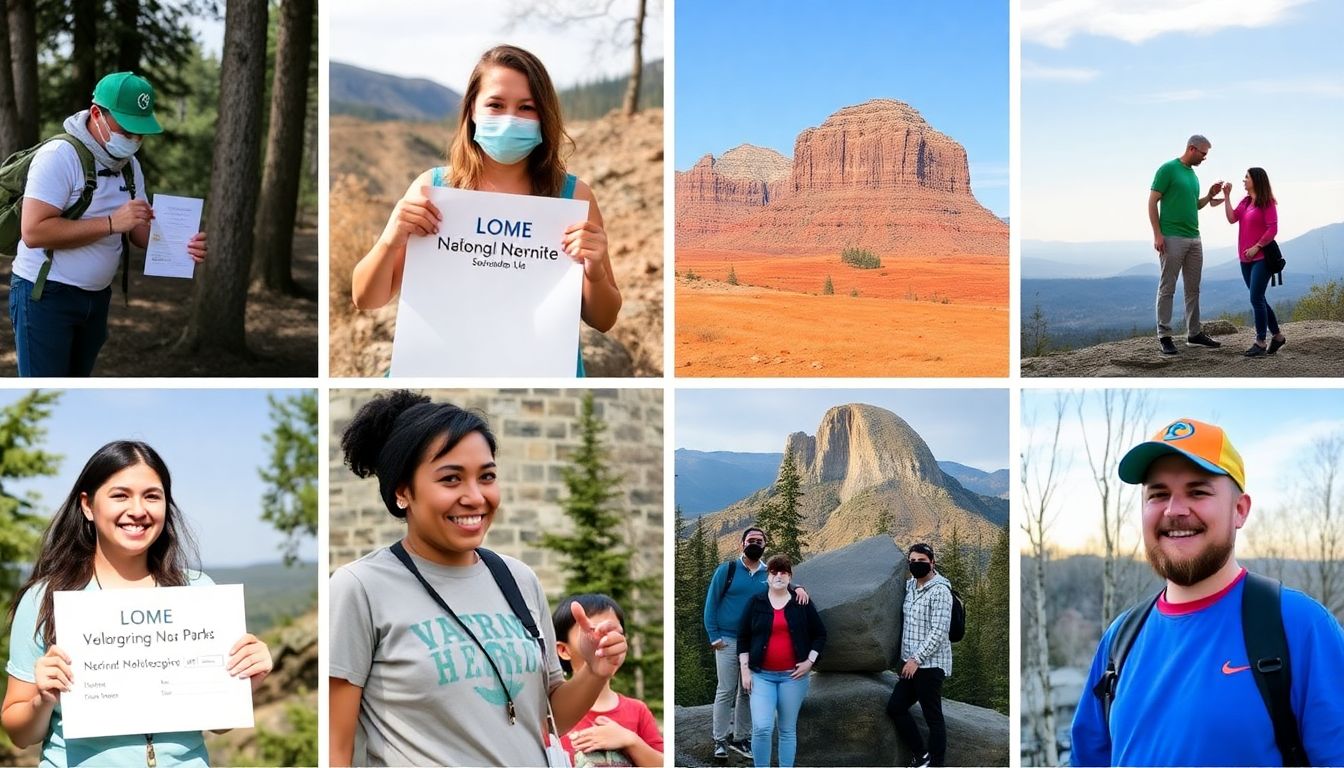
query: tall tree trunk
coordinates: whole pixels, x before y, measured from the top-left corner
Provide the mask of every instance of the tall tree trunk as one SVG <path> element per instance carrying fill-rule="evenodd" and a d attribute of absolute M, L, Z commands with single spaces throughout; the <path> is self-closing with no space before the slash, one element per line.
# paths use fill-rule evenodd
<path fill-rule="evenodd" d="M 207 215 L 209 256 L 196 280 L 189 323 L 175 349 L 178 353 L 197 354 L 210 349 L 246 355 L 245 316 L 257 191 L 268 12 L 266 0 L 231 0 L 227 5 L 220 78 L 220 96 Z"/>
<path fill-rule="evenodd" d="M 15 100 L 19 119 L 19 144 L 24 147 L 36 144 L 38 140 L 38 119 L 39 115 L 37 73 L 36 17 L 34 0 L 8 0 L 8 32 Z"/>
<path fill-rule="evenodd" d="M 627 116 L 634 115 L 638 110 L 638 102 L 641 85 L 643 61 L 642 56 L 643 32 L 647 0 L 638 0 L 636 15 L 634 21 L 633 44 L 633 64 L 627 90 L 624 99 L 623 114 Z"/>
<path fill-rule="evenodd" d="M 69 112 L 76 112 L 89 106 L 98 76 L 96 68 L 97 21 L 102 15 L 97 0 L 74 0 L 73 5 L 74 20 L 72 38 L 71 66 L 72 78 L 70 92 L 66 95 L 69 100 L 67 106 Z"/>
<path fill-rule="evenodd" d="M 314 11 L 314 0 L 284 0 L 280 7 L 281 16 L 277 36 L 268 143 L 256 225 L 256 257 L 252 278 L 269 290 L 294 296 L 299 293 L 291 274 L 294 229 L 302 168 Z"/>
<path fill-rule="evenodd" d="M 20 120 L 15 99 L 12 71 L 11 66 L 0 66 L 0 158 L 8 157 L 12 153 L 24 146 L 21 142 Z M 8 14 L 0 14 L 0 64 L 7 64 L 10 60 L 10 39 Z"/>
<path fill-rule="evenodd" d="M 117 21 L 118 52 L 117 57 L 117 71 L 132 71 L 138 74 L 144 74 L 140 71 L 143 43 L 138 27 L 140 10 L 140 0 L 115 0 L 115 6 Z"/>

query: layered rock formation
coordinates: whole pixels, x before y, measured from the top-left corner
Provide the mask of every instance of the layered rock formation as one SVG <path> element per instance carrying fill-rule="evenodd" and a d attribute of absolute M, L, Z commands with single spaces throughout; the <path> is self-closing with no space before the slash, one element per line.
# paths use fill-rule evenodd
<path fill-rule="evenodd" d="M 688 171 L 677 174 L 676 191 L 677 233 L 686 232 L 696 236 L 713 234 L 757 212 L 776 199 L 787 184 L 790 170 L 790 160 L 776 151 L 744 144 L 725 153 L 717 160 L 711 155 L 704 156 Z"/>
<path fill-rule="evenodd" d="M 734 185 L 712 186 L 718 197 L 707 195 L 716 165 L 710 155 L 676 178 L 677 247 L 719 250 L 813 253 L 853 246 L 867 248 L 881 256 L 974 254 L 1007 256 L 1008 226 L 978 203 L 972 194 L 965 148 L 929 125 L 915 109 L 899 101 L 882 99 L 840 109 L 820 126 L 803 131 L 796 139 L 791 168 L 777 190 L 764 185 L 757 196 Z"/>
<path fill-rule="evenodd" d="M 831 408 L 823 417 L 814 437 L 799 432 L 788 436 L 784 450 L 793 454 L 804 491 L 799 501 L 809 551 L 815 553 L 837 549 L 877 533 L 884 517 L 891 523 L 885 532 L 902 542 L 927 541 L 938 545 L 956 528 L 963 541 L 992 543 L 1009 516 L 1007 500 L 972 493 L 940 469 L 925 441 L 902 419 L 888 410 L 866 404 L 848 404 Z M 755 520 L 761 506 L 776 495 L 772 486 L 705 518 L 705 525 L 720 538 L 720 545 L 730 552 L 738 548 L 740 531 Z"/>
<path fill-rule="evenodd" d="M 803 562 L 795 569 L 794 580 L 807 588 L 827 630 L 827 643 L 810 678 L 809 689 L 798 719 L 797 766 L 908 766 L 910 756 L 898 739 L 884 707 L 896 683 L 896 675 L 888 670 L 899 662 L 900 617 L 907 574 L 905 557 L 887 536 L 871 538 Z M 948 732 L 947 766 L 1008 765 L 1008 718 L 999 712 L 945 699 L 942 705 Z M 676 766 L 712 766 L 712 705 L 676 708 Z M 919 706 L 911 712 L 922 721 Z"/>

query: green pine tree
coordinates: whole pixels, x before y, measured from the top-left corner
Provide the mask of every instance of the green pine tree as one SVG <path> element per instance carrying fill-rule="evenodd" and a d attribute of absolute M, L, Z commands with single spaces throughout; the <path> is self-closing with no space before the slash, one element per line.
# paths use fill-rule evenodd
<path fill-rule="evenodd" d="M 318 459 L 317 436 L 318 408 L 316 393 L 312 390 L 282 398 L 268 396 L 273 430 L 264 438 L 271 448 L 270 466 L 258 469 L 261 479 L 268 485 L 263 497 L 262 520 L 269 522 L 286 537 L 282 546 L 286 565 L 293 565 L 297 560 L 297 549 L 303 538 L 316 536 L 318 523 Z"/>
<path fill-rule="evenodd" d="M 568 493 L 561 503 L 575 530 L 571 534 L 543 533 L 541 546 L 559 553 L 566 569 L 566 594 L 602 593 L 611 597 L 626 613 L 625 631 L 630 649 L 625 663 L 612 681 L 615 690 L 645 701 L 657 714 L 661 709 L 661 684 L 662 674 L 660 581 L 655 578 L 633 576 L 631 568 L 633 553 L 626 541 L 624 519 L 617 502 L 621 478 L 608 467 L 609 457 L 601 437 L 607 426 L 596 416 L 592 392 L 585 392 L 579 419 L 580 443 L 563 475 Z"/>
<path fill-rule="evenodd" d="M 828 275 L 824 284 L 822 292 L 823 295 L 834 295 L 834 287 L 831 276 Z"/>
<path fill-rule="evenodd" d="M 1009 530 L 1005 527 L 1000 530 L 991 554 L 987 573 L 983 583 L 983 602 L 980 613 L 974 620 L 982 625 L 980 640 L 981 671 L 985 679 L 986 705 L 1006 715 L 1009 710 L 1009 660 L 1007 652 L 1009 642 L 1011 559 Z"/>
<path fill-rule="evenodd" d="M 787 449 L 781 464 L 779 474 L 774 486 L 774 498 L 762 509 L 762 516 L 767 521 L 759 524 L 766 532 L 771 552 L 787 554 L 796 564 L 802 561 L 802 549 L 806 544 L 802 528 L 802 515 L 798 505 L 802 494 L 801 481 L 791 449 Z"/>
<path fill-rule="evenodd" d="M 891 512 L 889 508 L 883 506 L 880 510 L 874 526 L 874 535 L 890 535 L 893 523 Z"/>

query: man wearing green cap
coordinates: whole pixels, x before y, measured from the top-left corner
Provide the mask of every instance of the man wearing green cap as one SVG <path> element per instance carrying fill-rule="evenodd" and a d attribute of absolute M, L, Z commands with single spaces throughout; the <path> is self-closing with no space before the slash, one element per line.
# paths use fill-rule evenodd
<path fill-rule="evenodd" d="M 126 71 L 103 77 L 95 88 L 91 107 L 64 120 L 64 130 L 87 148 L 97 169 L 97 187 L 85 212 L 77 219 L 62 218 L 62 212 L 74 205 L 85 191 L 85 173 L 80 151 L 65 141 L 47 141 L 34 155 L 27 177 L 22 208 L 21 239 L 13 265 L 9 309 L 14 330 L 20 376 L 89 376 L 106 337 L 112 283 L 119 266 L 126 270 L 125 240 L 146 248 L 153 216 L 140 165 L 133 157 L 144 136 L 163 133 L 154 113 L 155 94 L 148 80 Z M 198 263 L 206 257 L 205 233 L 197 233 L 188 244 L 188 254 Z"/>
<path fill-rule="evenodd" d="M 1076 766 L 1209 766 L 1344 765 L 1344 698 L 1337 687 L 1344 676 L 1344 628 L 1322 605 L 1306 595 L 1240 567 L 1234 554 L 1236 537 L 1252 510 L 1243 460 L 1221 427 L 1191 419 L 1179 419 L 1161 428 L 1150 440 L 1131 449 L 1120 461 L 1119 476 L 1126 483 L 1142 485 L 1142 533 L 1147 560 L 1167 584 L 1160 593 L 1123 614 L 1104 632 L 1072 725 L 1072 764 Z"/>

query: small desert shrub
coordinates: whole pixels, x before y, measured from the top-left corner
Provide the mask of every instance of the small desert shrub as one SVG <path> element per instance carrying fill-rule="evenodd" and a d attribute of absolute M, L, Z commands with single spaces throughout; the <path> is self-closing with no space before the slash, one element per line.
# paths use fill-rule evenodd
<path fill-rule="evenodd" d="M 737 285 L 739 284 L 737 276 L 736 276 L 734 267 L 730 265 L 730 267 L 726 278 L 726 282 L 731 285 Z"/>
<path fill-rule="evenodd" d="M 858 297 L 859 293 L 857 289 L 856 288 L 852 289 L 851 288 L 850 296 L 853 297 Z"/>
<path fill-rule="evenodd" d="M 833 295 L 835 291 L 834 290 L 834 286 L 831 277 L 828 275 L 822 290 L 822 295 Z"/>
<path fill-rule="evenodd" d="M 852 266 L 863 269 L 875 269 L 881 267 L 881 259 L 869 250 L 850 247 L 843 250 L 841 257 L 843 262 Z"/>
<path fill-rule="evenodd" d="M 684 273 L 684 278 L 688 281 L 696 281 L 701 279 L 701 277 L 691 269 L 689 269 Z"/>

